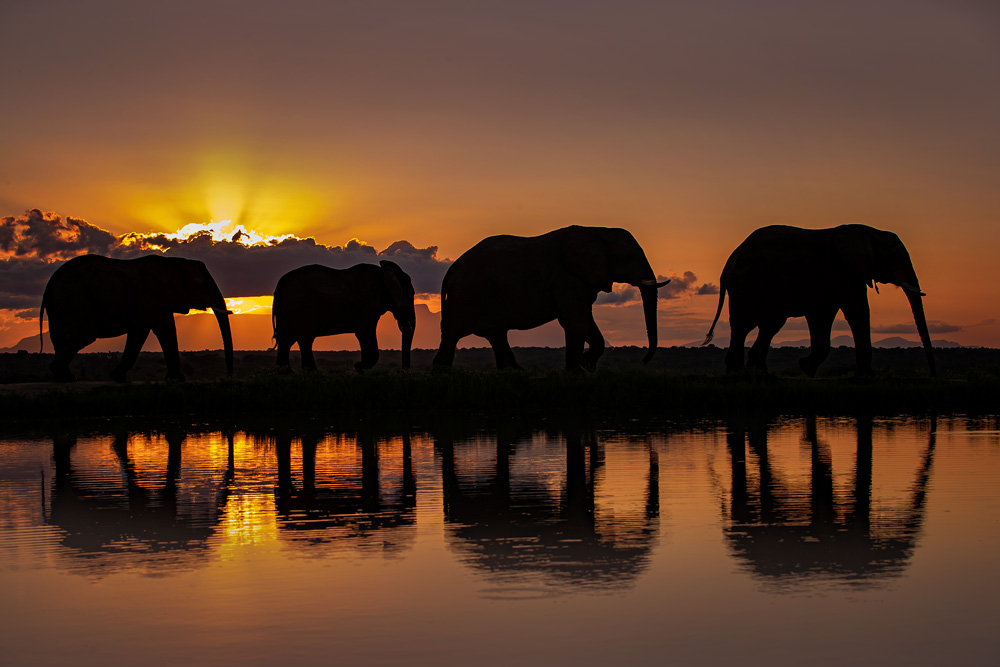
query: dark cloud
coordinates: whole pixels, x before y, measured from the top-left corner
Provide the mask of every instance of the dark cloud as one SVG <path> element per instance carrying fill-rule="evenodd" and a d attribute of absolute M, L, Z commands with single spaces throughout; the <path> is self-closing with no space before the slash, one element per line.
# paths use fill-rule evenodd
<path fill-rule="evenodd" d="M 631 285 L 623 284 L 613 284 L 613 292 L 607 293 L 603 292 L 599 293 L 595 305 L 607 305 L 620 306 L 634 303 L 641 302 L 641 296 L 638 288 Z"/>
<path fill-rule="evenodd" d="M 680 277 L 675 274 L 668 277 L 662 276 L 657 276 L 657 281 L 661 282 L 668 279 L 671 281 L 666 285 L 659 289 L 659 299 L 675 299 L 690 295 L 696 291 L 694 284 L 697 279 L 696 275 L 690 271 L 685 271 Z"/>
<path fill-rule="evenodd" d="M 330 246 L 318 243 L 312 238 L 287 238 L 267 243 L 248 246 L 232 241 L 213 242 L 209 234 L 199 234 L 186 239 L 168 239 L 164 237 L 143 237 L 133 234 L 129 241 L 120 245 L 110 254 L 117 257 L 133 257 L 157 251 L 169 256 L 179 256 L 205 261 L 224 294 L 232 297 L 270 295 L 279 278 L 291 269 L 310 264 L 319 264 L 337 268 L 345 268 L 361 263 L 373 264 L 383 259 L 390 259 L 401 267 L 411 278 L 416 292 L 437 293 L 450 261 L 437 259 L 437 247 L 417 248 L 407 241 L 397 241 L 382 252 L 355 239 L 342 246 Z"/>
<path fill-rule="evenodd" d="M 10 257 L 0 259 L 0 309 L 35 309 L 36 316 L 46 284 L 54 269 L 62 262 L 47 262 L 36 258 Z"/>
<path fill-rule="evenodd" d="M 52 212 L 43 212 L 38 209 L 33 209 L 20 216 L 8 216 L 0 219 L 0 252 L 8 256 L 21 257 L 34 257 L 45 260 L 58 259 L 68 259 L 78 254 L 89 253 L 106 253 L 118 242 L 114 235 L 81 219 L 70 217 L 63 218 Z"/>
<path fill-rule="evenodd" d="M 660 282 L 669 280 L 669 283 L 658 290 L 659 300 L 671 300 L 693 295 L 712 294 L 718 294 L 718 287 L 707 283 L 696 287 L 697 277 L 692 271 L 685 271 L 681 276 L 674 274 L 670 276 L 658 275 L 656 279 Z M 641 302 L 641 295 L 638 288 L 627 284 L 614 284 L 612 293 L 600 293 L 594 305 L 604 305 L 621 306 Z"/>
<path fill-rule="evenodd" d="M 225 241 L 214 241 L 208 232 L 198 233 L 186 238 L 173 238 L 165 234 L 146 235 L 131 233 L 118 237 L 81 219 L 46 213 L 34 209 L 21 216 L 3 217 L 0 228 L 0 308 L 16 310 L 38 306 L 48 278 L 63 261 L 77 255 L 92 253 L 127 259 L 149 254 L 159 254 L 197 259 L 205 262 L 225 295 L 231 297 L 270 295 L 280 276 L 297 267 L 309 264 L 319 264 L 339 268 L 388 259 L 398 264 L 411 278 L 416 292 L 437 294 L 450 261 L 437 258 L 437 245 L 419 249 L 406 240 L 397 241 L 381 251 L 354 238 L 343 246 L 323 245 L 310 238 L 286 238 L 248 246 L 238 242 L 239 232 Z"/>

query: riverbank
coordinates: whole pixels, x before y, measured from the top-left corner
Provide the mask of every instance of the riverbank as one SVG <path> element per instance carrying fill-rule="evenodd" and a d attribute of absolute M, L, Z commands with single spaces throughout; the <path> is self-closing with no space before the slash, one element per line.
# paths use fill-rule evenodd
<path fill-rule="evenodd" d="M 65 419 L 170 417 L 189 421 L 269 414 L 303 418 L 312 416 L 361 415 L 384 411 L 405 411 L 418 421 L 425 415 L 438 412 L 611 414 L 694 418 L 746 414 L 770 415 L 995 414 L 1000 404 L 1000 377 L 986 373 L 960 380 L 935 380 L 877 376 L 871 379 L 842 378 L 813 380 L 746 374 L 731 377 L 682 374 L 639 367 L 573 374 L 557 371 L 503 371 L 454 368 L 445 372 L 376 370 L 361 374 L 351 372 L 283 373 L 271 369 L 233 380 L 174 382 L 137 382 L 121 385 L 108 382 L 0 384 L 0 418 L 6 423 L 54 418 Z"/>

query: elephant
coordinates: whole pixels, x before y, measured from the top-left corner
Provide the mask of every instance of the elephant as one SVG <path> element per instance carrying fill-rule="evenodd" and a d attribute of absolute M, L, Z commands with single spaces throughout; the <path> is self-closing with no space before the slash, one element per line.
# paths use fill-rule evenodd
<path fill-rule="evenodd" d="M 704 344 L 711 342 L 728 291 L 731 334 L 731 341 L 726 357 L 727 372 L 741 370 L 744 362 L 744 341 L 752 328 L 758 328 L 758 335 L 748 354 L 747 365 L 766 371 L 766 357 L 772 339 L 790 317 L 805 316 L 810 331 L 810 353 L 799 361 L 800 368 L 811 378 L 829 353 L 832 325 L 838 311 L 842 311 L 855 339 L 856 373 L 862 377 L 871 373 L 872 350 L 867 289 L 873 286 L 878 293 L 877 283 L 895 284 L 903 289 L 908 299 L 932 377 L 936 375 L 934 356 L 922 303 L 922 292 L 906 247 L 896 234 L 859 224 L 848 224 L 826 229 L 806 229 L 781 225 L 768 226 L 755 230 L 731 254 L 722 272 L 718 308 Z"/>
<path fill-rule="evenodd" d="M 51 366 L 56 381 L 71 381 L 75 379 L 68 367 L 76 353 L 99 338 L 109 338 L 127 334 L 125 347 L 118 364 L 111 374 L 113 380 L 124 383 L 128 371 L 134 364 L 150 331 L 154 333 L 159 341 L 167 366 L 167 379 L 182 381 L 174 313 L 186 314 L 191 310 L 213 309 L 222 335 L 227 375 L 231 377 L 233 372 L 233 342 L 225 300 L 205 264 L 201 261 L 157 255 L 148 255 L 133 259 L 118 259 L 97 255 L 81 255 L 68 260 L 52 274 L 45 289 L 39 314 L 40 328 L 46 311 L 49 319 L 49 333 L 56 354 Z"/>
<path fill-rule="evenodd" d="M 493 349 L 498 369 L 519 368 L 507 340 L 508 331 L 531 329 L 556 319 L 566 332 L 566 370 L 593 370 L 605 347 L 603 336 L 593 318 L 592 307 L 600 291 L 611 292 L 613 282 L 626 283 L 638 287 L 642 297 L 649 349 L 642 363 L 646 363 L 654 356 L 657 345 L 656 311 L 657 289 L 670 281 L 658 282 L 642 249 L 630 232 L 619 228 L 587 227 L 574 225 L 533 237 L 503 235 L 488 237 L 461 255 L 449 268 L 444 278 L 441 293 L 441 343 L 433 362 L 435 368 L 452 366 L 458 341 L 469 334 L 486 338 Z M 584 353 L 585 341 L 590 348 Z"/>
<path fill-rule="evenodd" d="M 379 354 L 376 327 L 381 316 L 388 311 L 393 314 L 402 335 L 402 368 L 409 368 L 411 346 L 416 325 L 414 306 L 414 290 L 410 277 L 394 262 L 383 260 L 380 265 L 362 264 L 340 270 L 320 265 L 307 265 L 288 272 L 279 279 L 273 297 L 272 320 L 278 367 L 288 367 L 290 346 L 298 342 L 303 370 L 317 370 L 312 348 L 315 337 L 353 332 L 359 342 L 363 359 L 354 365 L 358 373 L 371 368 L 378 362 Z"/>

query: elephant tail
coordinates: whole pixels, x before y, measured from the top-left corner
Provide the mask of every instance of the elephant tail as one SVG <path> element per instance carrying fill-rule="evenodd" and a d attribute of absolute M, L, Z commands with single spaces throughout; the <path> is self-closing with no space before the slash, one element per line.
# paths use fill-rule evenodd
<path fill-rule="evenodd" d="M 702 344 L 703 346 L 709 344 L 712 340 L 714 336 L 714 329 L 720 317 L 723 308 L 726 292 L 726 282 L 723 276 L 720 280 L 720 296 L 716 314 L 710 329 L 705 340 Z"/>

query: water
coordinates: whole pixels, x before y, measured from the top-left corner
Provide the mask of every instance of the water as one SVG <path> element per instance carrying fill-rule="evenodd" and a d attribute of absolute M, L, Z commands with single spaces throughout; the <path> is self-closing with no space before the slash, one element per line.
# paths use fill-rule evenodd
<path fill-rule="evenodd" d="M 170 428 L 146 432 L 53 433 L 0 440 L 0 661 L 3 665 L 210 664 L 496 664 L 999 665 L 997 552 L 1000 548 L 1000 423 L 997 419 L 795 419 L 759 423 L 706 423 L 693 427 L 635 422 L 600 428 L 514 425 L 385 432 L 377 428 L 248 429 Z"/>

